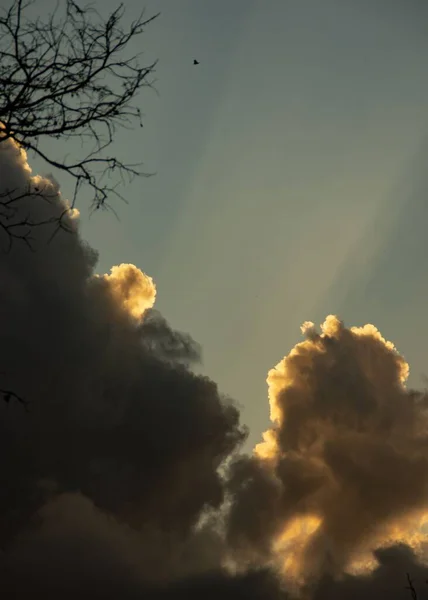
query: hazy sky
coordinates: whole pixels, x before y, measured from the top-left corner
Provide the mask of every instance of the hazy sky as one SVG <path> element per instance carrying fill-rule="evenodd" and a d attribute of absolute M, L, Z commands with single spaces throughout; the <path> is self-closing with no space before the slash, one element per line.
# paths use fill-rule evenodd
<path fill-rule="evenodd" d="M 115 152 L 131 161 L 144 161 L 147 170 L 157 172 L 153 178 L 134 181 L 123 191 L 130 205 L 115 204 L 120 223 L 109 213 L 97 213 L 89 220 L 82 198 L 83 236 L 100 252 L 99 273 L 120 262 L 132 262 L 157 281 L 157 306 L 173 326 L 188 332 L 203 346 L 204 370 L 243 406 L 243 419 L 251 428 L 250 443 L 257 441 L 268 420 L 266 374 L 300 338 L 299 326 L 307 319 L 319 324 L 329 312 L 337 314 L 349 325 L 375 324 L 409 360 L 415 383 L 427 367 L 425 303 L 426 281 L 426 178 L 428 95 L 426 18 L 428 9 L 420 0 L 215 0 L 153 0 L 146 2 L 147 14 L 162 12 L 139 42 L 148 62 L 158 57 L 157 94 L 147 89 L 141 97 L 145 128 L 117 135 Z M 140 12 L 140 1 L 126 0 L 126 15 L 131 18 Z M 99 4 L 106 13 L 117 4 L 107 0 Z M 37 5 L 50 9 L 54 2 L 44 0 Z M 66 196 L 68 182 L 63 176 L 60 183 Z"/>
<path fill-rule="evenodd" d="M 14 590 L 15 596 L 121 598 L 289 599 L 293 589 L 306 599 L 403 598 L 406 572 L 414 576 L 418 589 L 428 581 L 428 389 L 417 394 L 405 387 L 410 362 L 412 386 L 428 375 L 426 297 L 428 150 L 427 4 L 414 0 L 286 0 L 268 1 L 148 0 L 147 15 L 162 13 L 130 51 L 144 51 L 147 64 L 158 58 L 156 90 L 144 89 L 139 99 L 145 127 L 116 134 L 114 152 L 123 162 L 140 162 L 157 175 L 125 185 L 127 204 L 113 203 L 121 221 L 100 210 L 89 219 L 88 191 L 78 195 L 81 223 L 66 209 L 73 183 L 62 173 L 50 178 L 45 165 L 20 151 L 13 139 L 0 139 L 0 194 L 10 198 L 3 207 L 3 224 L 48 223 L 33 230 L 32 252 L 17 240 L 0 257 L 0 453 L 8 458 L 0 463 L 0 591 Z M 26 15 L 46 17 L 54 7 L 53 0 L 38 0 Z M 41 144 L 47 155 L 80 151 L 79 146 Z M 50 245 L 51 228 L 65 209 L 64 222 L 72 231 L 59 231 Z M 137 0 L 126 2 L 127 20 L 137 16 L 142 6 Z M 107 15 L 117 3 L 97 0 L 100 11 Z M 203 346 L 203 376 L 198 365 L 199 350 L 188 334 Z M 217 386 L 237 400 L 243 411 L 219 393 Z M 39 190 L 42 198 L 26 195 L 29 189 Z"/>

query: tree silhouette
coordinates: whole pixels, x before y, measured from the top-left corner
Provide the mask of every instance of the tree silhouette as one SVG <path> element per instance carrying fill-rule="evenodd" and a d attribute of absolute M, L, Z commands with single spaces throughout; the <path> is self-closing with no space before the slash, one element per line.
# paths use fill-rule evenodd
<path fill-rule="evenodd" d="M 71 206 L 75 204 L 77 194 L 83 183 L 92 191 L 92 209 L 111 208 L 108 199 L 113 195 L 123 199 L 117 190 L 118 181 L 114 184 L 115 175 L 123 182 L 125 177 L 149 176 L 141 170 L 141 164 L 125 164 L 118 157 L 107 154 L 117 127 L 134 130 L 136 122 L 142 128 L 142 113 L 135 103 L 138 94 L 143 87 L 153 87 L 152 77 L 156 63 L 140 67 L 139 60 L 142 53 L 126 55 L 129 46 L 159 14 L 145 19 L 144 12 L 126 28 L 122 27 L 124 8 L 122 3 L 104 19 L 91 4 L 81 8 L 72 0 L 65 0 L 43 21 L 39 16 L 33 20 L 26 18 L 26 10 L 35 0 L 13 0 L 9 9 L 0 12 L 0 143 L 10 137 L 22 148 L 33 153 L 50 165 L 72 177 L 75 183 Z M 12 220 L 23 191 L 6 190 L 0 198 L 0 224 L 10 237 L 28 242 L 30 227 L 45 224 Z M 81 148 L 77 158 L 60 157 L 45 147 L 46 142 L 52 139 L 66 141 L 78 138 Z M 43 189 L 25 190 L 26 195 L 42 195 Z"/>
<path fill-rule="evenodd" d="M 39 197 L 43 201 L 49 201 L 49 191 L 40 184 L 27 189 L 3 189 L 0 195 L 0 229 L 7 234 L 10 249 L 14 240 L 25 242 L 31 250 L 32 229 L 54 222 L 57 226 L 54 233 L 61 227 L 66 227 L 64 216 L 75 204 L 77 194 L 83 185 L 88 186 L 92 194 L 92 209 L 111 208 L 108 201 L 112 195 L 121 198 L 114 180 L 149 175 L 141 170 L 141 164 L 126 164 L 117 157 L 107 154 L 117 128 L 134 129 L 136 123 L 142 128 L 142 114 L 135 102 L 142 87 L 153 87 L 152 75 L 157 62 L 141 67 L 139 61 L 142 53 L 129 54 L 128 49 L 158 14 L 145 19 L 144 12 L 126 28 L 122 27 L 124 8 L 122 3 L 104 19 L 92 5 L 79 6 L 72 0 L 63 0 L 47 18 L 28 19 L 25 12 L 35 0 L 12 0 L 10 8 L 0 10 L 0 143 L 13 139 L 19 148 L 38 156 L 48 164 L 74 179 L 74 192 L 70 204 L 60 216 L 37 222 L 23 215 L 22 204 L 29 196 Z M 54 140 L 66 142 L 77 139 L 81 143 L 77 158 L 60 157 L 48 142 Z M 16 400 L 27 410 L 27 401 L 14 391 L 0 388 L 0 397 L 8 404 Z"/>

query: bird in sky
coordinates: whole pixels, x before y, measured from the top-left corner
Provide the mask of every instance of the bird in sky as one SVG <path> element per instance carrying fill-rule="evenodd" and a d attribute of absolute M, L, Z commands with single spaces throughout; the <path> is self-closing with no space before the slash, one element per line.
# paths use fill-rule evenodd
<path fill-rule="evenodd" d="M 195 58 L 193 61 L 193 65 L 197 65 L 200 64 L 199 61 L 198 62 Z"/>

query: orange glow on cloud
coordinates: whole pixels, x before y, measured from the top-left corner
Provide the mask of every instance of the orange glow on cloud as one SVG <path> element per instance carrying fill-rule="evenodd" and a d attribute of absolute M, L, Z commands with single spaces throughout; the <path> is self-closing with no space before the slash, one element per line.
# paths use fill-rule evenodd
<path fill-rule="evenodd" d="M 108 284 L 111 292 L 118 302 L 131 316 L 137 319 L 141 318 L 146 310 L 153 307 L 156 296 L 156 288 L 152 278 L 145 274 L 133 264 L 122 264 L 111 268 L 111 273 L 103 276 L 104 281 Z"/>

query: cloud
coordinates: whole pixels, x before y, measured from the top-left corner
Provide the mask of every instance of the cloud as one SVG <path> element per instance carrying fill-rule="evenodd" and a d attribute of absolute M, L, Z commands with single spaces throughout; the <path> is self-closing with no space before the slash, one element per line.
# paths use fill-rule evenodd
<path fill-rule="evenodd" d="M 423 562 L 425 539 L 421 532 L 428 488 L 427 396 L 407 389 L 408 364 L 374 326 L 347 329 L 335 316 L 327 317 L 320 334 L 310 321 L 301 326 L 305 338 L 267 375 L 272 425 L 251 456 L 237 454 L 247 435 L 234 402 L 219 391 L 215 382 L 191 370 L 200 360 L 201 348 L 188 334 L 174 330 L 155 308 L 156 288 L 152 279 L 132 264 L 115 265 L 107 275 L 96 275 L 97 253 L 79 237 L 79 213 L 69 207 L 53 177 L 33 176 L 25 154 L 10 140 L 0 142 L 0 222 L 14 227 L 0 230 L 0 389 L 11 390 L 30 403 L 28 414 L 17 401 L 0 402 L 0 591 L 6 597 L 27 597 L 30 592 L 48 598 L 147 598 L 173 600 L 179 597 L 274 600 L 297 593 L 305 598 L 377 596 L 385 589 L 393 597 L 402 591 L 407 569 L 421 582 L 428 574 Z"/>
<path fill-rule="evenodd" d="M 348 600 L 359 600 L 363 597 L 367 600 L 373 600 L 384 597 L 393 600 L 413 597 L 408 589 L 407 572 L 411 577 L 411 582 L 419 597 L 423 597 L 427 587 L 428 568 L 420 563 L 411 548 L 403 543 L 389 548 L 376 550 L 375 555 L 378 565 L 373 571 L 362 576 L 358 576 L 350 574 L 343 576 L 339 581 L 326 575 L 316 588 L 313 596 L 313 600 L 320 600 L 327 597 L 336 600 L 344 598 Z"/>
<path fill-rule="evenodd" d="M 142 579 L 138 569 L 139 565 L 144 564 L 143 548 L 136 534 L 100 511 L 86 498 L 79 493 L 60 495 L 48 502 L 38 511 L 37 516 L 40 521 L 38 526 L 26 529 L 16 536 L 3 561 L 3 575 L 0 586 L 4 594 L 12 589 L 23 596 L 29 592 L 48 594 L 48 598 L 55 597 L 78 598 L 84 593 L 89 597 L 119 597 L 119 593 L 128 598 L 142 589 Z"/>
<path fill-rule="evenodd" d="M 156 292 L 153 280 L 133 265 L 116 265 L 107 276 L 95 276 L 97 254 L 78 235 L 76 213 L 71 215 L 55 181 L 33 176 L 24 156 L 10 139 L 0 144 L 0 179 L 3 197 L 13 201 L 15 219 L 44 224 L 32 228 L 31 250 L 23 240 L 14 239 L 9 251 L 0 254 L 1 307 L 0 388 L 13 390 L 31 404 L 26 414 L 19 403 L 0 403 L 0 449 L 7 458 L 0 467 L 0 539 L 2 546 L 23 556 L 33 555 L 37 565 L 46 553 L 59 561 L 63 555 L 59 545 L 64 540 L 64 557 L 70 549 L 80 555 L 79 545 L 102 547 L 98 533 L 105 529 L 105 538 L 138 532 L 140 551 L 139 572 L 152 582 L 181 573 L 180 556 L 193 540 L 193 532 L 203 513 L 223 504 L 224 488 L 219 469 L 226 458 L 244 441 L 246 434 L 232 400 L 220 394 L 215 382 L 193 373 L 190 366 L 199 359 L 199 347 L 189 336 L 173 330 L 153 308 Z M 109 566 L 119 552 L 110 552 L 108 543 L 102 553 L 90 552 L 114 576 Z M 41 188 L 45 195 L 29 196 L 26 191 Z M 52 237 L 61 214 L 63 227 Z M 76 580 L 78 568 L 68 566 Z"/>
<path fill-rule="evenodd" d="M 347 329 L 337 317 L 329 316 L 317 334 L 312 323 L 305 323 L 302 330 L 307 339 L 295 347 L 268 375 L 272 427 L 250 457 L 240 457 L 231 467 L 230 491 L 232 499 L 228 533 L 230 542 L 247 560 L 274 561 L 289 576 L 304 584 L 328 575 L 334 577 L 358 567 L 361 571 L 376 564 L 372 552 L 382 546 L 404 539 L 418 547 L 422 539 L 418 527 L 427 507 L 428 475 L 428 436 L 427 399 L 425 394 L 408 391 L 405 385 L 409 370 L 406 362 L 398 353 L 392 343 L 385 340 L 373 325 Z M 413 539 L 408 533 L 414 528 Z"/>
<path fill-rule="evenodd" d="M 115 304 L 121 309 L 126 311 L 133 317 L 137 319 L 141 319 L 147 309 L 153 307 L 156 295 L 156 289 L 152 278 L 143 273 L 135 266 L 131 264 L 122 264 L 111 268 L 111 274 L 102 276 L 103 283 L 112 295 Z"/>

